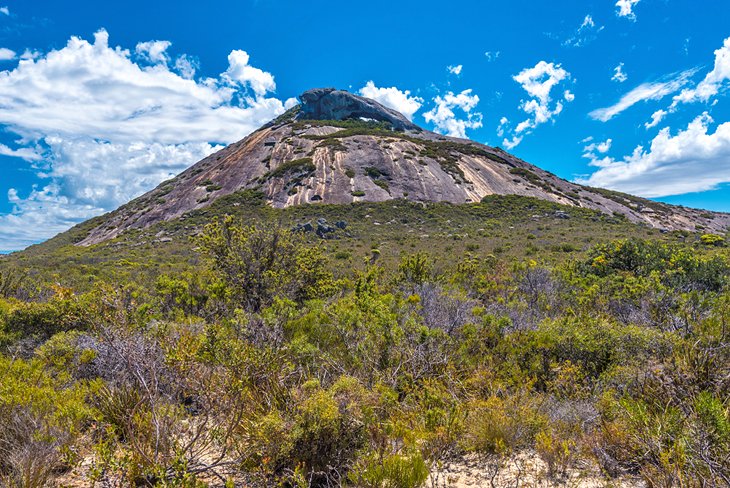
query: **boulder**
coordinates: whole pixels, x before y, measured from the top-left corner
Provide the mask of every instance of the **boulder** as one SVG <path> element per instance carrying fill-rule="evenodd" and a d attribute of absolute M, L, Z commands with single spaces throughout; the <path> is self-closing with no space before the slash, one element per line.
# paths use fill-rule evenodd
<path fill-rule="evenodd" d="M 324 223 L 318 223 L 316 231 L 316 234 L 321 238 L 325 238 L 328 234 L 333 233 L 337 230 L 335 228 Z"/>
<path fill-rule="evenodd" d="M 314 230 L 314 228 L 310 221 L 305 223 L 300 223 L 295 226 L 291 229 L 293 233 L 294 232 L 310 232 Z"/>
<path fill-rule="evenodd" d="M 355 95 L 346 91 L 329 88 L 319 88 L 306 91 L 300 95 L 301 109 L 297 118 L 304 120 L 341 120 L 362 118 L 375 120 L 390 123 L 395 130 L 419 130 L 419 128 L 400 113 L 384 106 L 376 101 Z"/>

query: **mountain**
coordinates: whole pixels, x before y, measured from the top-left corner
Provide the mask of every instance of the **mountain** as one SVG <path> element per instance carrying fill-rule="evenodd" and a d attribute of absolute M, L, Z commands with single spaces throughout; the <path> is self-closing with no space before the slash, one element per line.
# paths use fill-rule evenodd
<path fill-rule="evenodd" d="M 518 195 L 625 216 L 629 221 L 660 229 L 723 232 L 730 226 L 730 215 L 664 204 L 621 193 L 574 184 L 515 157 L 500 149 L 457 138 L 443 136 L 418 127 L 401 114 L 372 100 L 339 90 L 328 88 L 309 90 L 300 96 L 301 104 L 241 140 L 203 159 L 176 177 L 103 217 L 78 244 L 85 246 L 115 238 L 129 229 L 144 229 L 154 224 L 179 218 L 190 211 L 204 209 L 222 197 L 244 190 L 260 193 L 270 206 L 277 208 L 309 204 L 345 204 L 365 201 L 376 202 L 398 199 L 426 202 L 449 202 L 455 204 L 478 202 L 488 195 Z"/>

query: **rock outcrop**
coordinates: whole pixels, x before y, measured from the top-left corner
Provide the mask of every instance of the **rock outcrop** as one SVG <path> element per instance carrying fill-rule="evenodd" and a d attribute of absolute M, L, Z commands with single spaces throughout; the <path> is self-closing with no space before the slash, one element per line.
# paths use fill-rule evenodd
<path fill-rule="evenodd" d="M 104 217 L 80 244 L 90 245 L 115 237 L 129 229 L 142 229 L 160 222 L 174 220 L 193 210 L 204 209 L 222 197 L 245 190 L 260 196 L 272 207 L 281 208 L 296 205 L 343 204 L 401 199 L 424 202 L 474 203 L 489 195 L 522 195 L 570 206 L 577 206 L 623 216 L 630 221 L 668 230 L 699 230 L 722 233 L 730 224 L 730 215 L 668 205 L 616 192 L 581 186 L 562 179 L 503 151 L 466 140 L 447 137 L 420 129 L 400 114 L 372 100 L 334 89 L 316 89 L 303 93 L 301 106 L 233 144 L 202 160 L 171 180 Z M 310 228 L 330 237 L 327 226 L 311 223 Z M 372 119 L 389 123 L 393 131 L 372 123 Z M 568 218 L 568 213 L 558 213 L 557 218 Z"/>
<path fill-rule="evenodd" d="M 384 106 L 376 101 L 355 95 L 346 91 L 329 88 L 319 88 L 306 91 L 300 97 L 301 103 L 301 110 L 297 118 L 305 120 L 335 120 L 358 119 L 370 119 L 390 123 L 395 130 L 421 130 L 401 114 Z"/>

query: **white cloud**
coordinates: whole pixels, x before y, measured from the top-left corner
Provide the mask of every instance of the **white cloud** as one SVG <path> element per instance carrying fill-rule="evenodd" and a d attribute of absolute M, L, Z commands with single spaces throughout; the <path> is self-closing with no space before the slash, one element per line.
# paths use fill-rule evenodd
<path fill-rule="evenodd" d="M 376 87 L 373 81 L 369 81 L 357 92 L 362 96 L 375 100 L 383 105 L 399 112 L 412 121 L 414 115 L 421 107 L 423 103 L 423 98 L 412 96 L 409 90 L 402 91 L 395 87 L 384 88 Z"/>
<path fill-rule="evenodd" d="M 491 62 L 496 60 L 499 58 L 501 51 L 486 51 L 485 54 L 486 59 L 487 57 L 488 62 Z"/>
<path fill-rule="evenodd" d="M 614 74 L 610 80 L 615 81 L 621 83 L 627 81 L 628 77 L 623 71 L 624 63 L 622 62 L 614 68 Z"/>
<path fill-rule="evenodd" d="M 479 101 L 479 97 L 475 94 L 472 94 L 472 89 L 467 89 L 458 94 L 451 92 L 447 92 L 443 97 L 439 95 L 434 98 L 435 107 L 424 114 L 424 119 L 429 123 L 434 123 L 436 132 L 455 137 L 466 138 L 466 129 L 474 129 L 482 127 L 482 114 L 478 112 L 473 111 Z M 459 118 L 453 110 L 459 109 L 464 114 L 464 118 Z"/>
<path fill-rule="evenodd" d="M 171 42 L 164 40 L 141 42 L 136 45 L 135 51 L 141 58 L 154 64 L 167 64 L 170 58 L 166 51 L 171 46 Z"/>
<path fill-rule="evenodd" d="M 680 103 L 689 103 L 699 101 L 705 102 L 716 95 L 726 81 L 730 80 L 730 37 L 725 39 L 723 46 L 715 51 L 715 61 L 713 70 L 707 74 L 703 80 L 694 88 L 683 89 L 678 95 L 674 97 L 671 108 L 673 109 Z"/>
<path fill-rule="evenodd" d="M 199 68 L 199 61 L 195 58 L 189 55 L 183 54 L 177 58 L 174 65 L 175 69 L 183 78 L 188 79 L 193 79 L 196 73 Z"/>
<path fill-rule="evenodd" d="M 463 65 L 451 65 L 447 67 L 448 72 L 451 74 L 457 75 L 457 76 L 461 74 L 463 67 Z"/>
<path fill-rule="evenodd" d="M 508 130 L 509 124 L 509 119 L 504 116 L 500 118 L 500 122 L 498 127 L 497 130 L 497 136 L 499 137 L 503 137 L 505 133 L 506 130 Z"/>
<path fill-rule="evenodd" d="M 12 50 L 7 48 L 0 48 L 0 61 L 6 61 L 15 59 L 16 55 L 15 51 Z"/>
<path fill-rule="evenodd" d="M 8 195 L 15 209 L 8 215 L 0 215 L 0 249 L 16 249 L 49 237 L 79 221 L 109 210 L 148 190 L 215 150 L 218 146 L 238 140 L 285 110 L 284 102 L 267 94 L 274 89 L 273 76 L 249 65 L 247 54 L 244 61 L 240 51 L 233 51 L 229 69 L 219 77 L 194 80 L 181 75 L 159 62 L 164 51 L 143 49 L 147 56 L 157 57 L 158 64 L 144 66 L 136 63 L 127 49 L 109 47 L 107 32 L 96 32 L 94 43 L 73 36 L 65 47 L 18 61 L 16 69 L 0 72 L 0 127 L 19 136 L 19 149 L 2 149 L 28 161 L 45 183 L 31 190 L 14 188 Z M 43 155 L 43 160 L 34 157 L 30 150 Z M 179 65 L 176 71 L 185 72 Z"/>
<path fill-rule="evenodd" d="M 544 61 L 539 61 L 534 67 L 525 69 L 513 77 L 531 97 L 537 98 L 542 103 L 547 103 L 550 99 L 549 95 L 552 88 L 565 79 L 569 77 L 569 73 L 560 66 L 553 63 L 548 63 Z"/>
<path fill-rule="evenodd" d="M 668 113 L 667 111 L 660 109 L 653 113 L 651 117 L 653 119 L 649 122 L 645 123 L 645 127 L 647 130 L 656 126 L 665 118 Z"/>
<path fill-rule="evenodd" d="M 506 148 L 511 149 L 520 143 L 525 135 L 530 133 L 538 126 L 549 121 L 562 112 L 563 108 L 562 100 L 554 103 L 550 95 L 553 88 L 570 77 L 570 73 L 557 64 L 541 61 L 534 66 L 523 70 L 512 78 L 533 98 L 522 101 L 519 108 L 527 114 L 528 118 L 518 124 L 514 129 L 512 139 L 504 139 L 503 144 Z M 568 102 L 572 102 L 575 98 L 574 94 L 566 89 L 563 93 L 563 99 Z"/>
<path fill-rule="evenodd" d="M 13 149 L 5 145 L 0 143 L 0 155 L 5 156 L 13 157 L 17 157 L 29 161 L 36 161 L 42 159 L 42 156 L 33 148 L 25 147 L 17 149 Z"/>
<path fill-rule="evenodd" d="M 576 30 L 574 34 L 563 42 L 563 46 L 578 47 L 582 46 L 595 39 L 597 36 L 604 28 L 603 26 L 597 26 L 592 16 L 590 15 L 586 15 L 581 24 Z"/>
<path fill-rule="evenodd" d="M 610 149 L 612 144 L 612 140 L 610 138 L 602 142 L 593 142 L 589 144 L 584 147 L 584 157 L 588 157 L 593 160 L 595 153 L 603 154 L 607 153 Z"/>
<path fill-rule="evenodd" d="M 163 180 L 171 178 L 194 162 L 204 158 L 223 146 L 214 146 L 206 142 L 192 142 L 177 144 L 143 143 L 119 144 L 89 139 L 71 140 L 60 137 L 47 137 L 45 141 L 54 157 L 54 163 L 46 175 L 54 181 L 63 181 L 63 186 L 53 193 L 72 198 L 75 203 L 90 207 L 113 208 L 121 202 L 126 202 L 160 183 Z"/>
<path fill-rule="evenodd" d="M 2 7 L 0 7 L 0 13 L 9 16 L 10 14 L 9 8 L 6 6 Z"/>
<path fill-rule="evenodd" d="M 274 78 L 271 74 L 253 66 L 249 65 L 249 56 L 247 52 L 242 50 L 234 50 L 228 55 L 229 67 L 225 74 L 227 78 L 243 87 L 250 87 L 257 97 L 275 90 L 276 87 Z"/>
<path fill-rule="evenodd" d="M 617 14 L 620 17 L 625 17 L 635 22 L 636 18 L 635 14 L 633 11 L 634 6 L 639 3 L 640 0 L 618 0 L 615 5 L 618 9 Z"/>
<path fill-rule="evenodd" d="M 709 127 L 712 122 L 711 118 L 706 112 L 689 123 L 686 130 L 681 130 L 673 136 L 668 128 L 663 128 L 653 140 L 648 151 L 639 146 L 629 155 L 620 160 L 607 157 L 592 160 L 591 164 L 599 169 L 588 178 L 578 179 L 578 183 L 610 188 L 647 197 L 656 197 L 711 190 L 723 183 L 730 182 L 730 121 L 717 126 L 714 133 L 709 133 Z"/>
<path fill-rule="evenodd" d="M 609 107 L 594 110 L 588 114 L 591 118 L 605 122 L 609 120 L 637 103 L 648 100 L 658 100 L 678 90 L 687 83 L 689 79 L 697 70 L 688 70 L 666 81 L 643 83 L 622 96 L 620 100 L 614 105 Z"/>
<path fill-rule="evenodd" d="M 21 55 L 20 54 L 20 59 L 23 60 L 32 60 L 37 59 L 41 55 L 39 51 L 27 49 L 27 47 Z"/>
<path fill-rule="evenodd" d="M 58 194 L 59 189 L 57 185 L 50 184 L 41 189 L 34 187 L 26 199 L 20 198 L 14 189 L 8 190 L 8 199 L 14 206 L 14 212 L 0 217 L 0 250 L 9 251 L 21 249 L 43 237 L 53 235 L 66 230 L 80 221 L 97 215 L 104 211 L 98 208 L 75 203 L 72 199 Z"/>
<path fill-rule="evenodd" d="M 509 150 L 513 149 L 515 147 L 521 143 L 523 139 L 523 136 L 519 136 L 515 135 L 511 139 L 505 138 L 502 143 L 505 148 Z"/>

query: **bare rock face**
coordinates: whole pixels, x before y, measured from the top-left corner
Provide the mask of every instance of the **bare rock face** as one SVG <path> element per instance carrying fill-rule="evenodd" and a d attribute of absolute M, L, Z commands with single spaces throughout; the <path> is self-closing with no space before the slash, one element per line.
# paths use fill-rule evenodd
<path fill-rule="evenodd" d="M 306 91 L 300 97 L 302 104 L 300 113 L 297 118 L 304 120 L 340 120 L 364 118 L 390 123 L 395 130 L 421 130 L 401 114 L 380 104 L 376 101 L 355 95 L 348 92 L 331 88 L 319 88 Z"/>
<path fill-rule="evenodd" d="M 129 229 L 139 229 L 178 218 L 191 211 L 206 208 L 220 198 L 242 190 L 251 190 L 262 195 L 270 206 L 277 208 L 308 204 L 343 204 L 401 199 L 423 202 L 477 203 L 487 195 L 519 195 L 621 215 L 631 221 L 666 230 L 703 230 L 722 233 L 730 224 L 730 215 L 668 205 L 624 194 L 576 185 L 517 158 L 501 150 L 462 139 L 451 138 L 420 129 L 400 114 L 374 101 L 335 89 L 314 89 L 301 94 L 301 106 L 278 118 L 243 139 L 200 161 L 179 175 L 104 217 L 79 245 L 91 245 L 113 238 Z M 373 124 L 371 120 L 385 122 L 392 130 Z"/>

